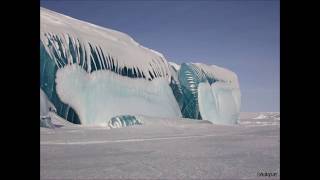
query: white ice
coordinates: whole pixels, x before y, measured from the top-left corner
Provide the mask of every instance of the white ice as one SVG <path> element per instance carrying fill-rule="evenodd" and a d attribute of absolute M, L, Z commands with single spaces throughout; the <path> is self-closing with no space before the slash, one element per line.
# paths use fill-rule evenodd
<path fill-rule="evenodd" d="M 57 87 L 57 93 L 61 100 L 72 107 L 76 111 L 80 119 L 82 125 L 101 125 L 106 126 L 107 121 L 111 119 L 112 117 L 120 115 L 143 115 L 159 117 L 181 117 L 181 113 L 172 91 L 165 79 L 154 79 L 153 81 L 149 81 L 142 79 L 135 79 L 123 76 L 107 71 L 95 71 L 90 74 L 74 63 L 73 65 L 68 65 L 63 68 L 58 70 L 56 79 Z"/>
<path fill-rule="evenodd" d="M 143 72 L 147 79 L 150 78 L 149 71 L 154 72 L 158 75 L 170 81 L 171 73 L 170 75 L 169 65 L 162 54 L 154 50 L 144 47 L 135 41 L 128 35 L 124 33 L 99 26 L 86 22 L 69 17 L 41 7 L 40 12 L 41 29 L 40 30 L 40 39 L 43 43 L 49 55 L 54 59 L 53 51 L 48 47 L 49 41 L 54 45 L 50 48 L 58 48 L 57 41 L 53 40 L 56 35 L 61 41 L 63 47 L 62 50 L 62 54 L 58 50 L 59 57 L 63 55 L 68 58 L 69 64 L 72 60 L 69 45 L 72 42 L 76 47 L 75 53 L 77 54 L 77 61 L 79 62 L 80 57 L 79 48 L 81 44 L 82 52 L 86 52 L 86 63 L 90 73 L 91 67 L 90 57 L 92 56 L 90 49 L 90 43 L 94 47 L 101 47 L 101 52 L 99 52 L 102 56 L 102 52 L 106 56 L 111 55 L 114 59 L 116 65 L 120 68 L 126 67 L 128 68 L 135 69 Z M 99 58 L 99 63 L 103 65 L 109 63 Z"/>
<path fill-rule="evenodd" d="M 41 26 L 40 35 L 40 39 L 43 43 L 46 50 L 53 60 L 55 60 L 59 68 L 56 75 L 57 93 L 63 102 L 71 106 L 77 113 L 82 124 L 89 125 L 105 124 L 110 118 L 120 115 L 144 115 L 160 117 L 181 117 L 181 112 L 169 85 L 171 77 L 179 84 L 176 70 L 177 72 L 181 66 L 172 62 L 168 63 L 162 54 L 154 50 L 142 46 L 126 34 L 121 32 L 102 27 L 66 16 L 40 7 Z M 191 63 L 196 66 L 209 77 L 216 80 L 209 88 L 204 86 L 198 89 L 201 103 L 200 111 L 202 118 L 216 123 L 229 124 L 235 123 L 241 106 L 241 94 L 237 75 L 230 70 L 213 65 L 207 65 L 200 63 Z M 125 67 L 129 69 L 138 70 L 144 73 L 147 79 L 153 79 L 151 82 L 144 79 L 137 79 L 129 78 L 119 75 L 108 70 L 99 70 L 91 72 L 91 64 L 99 63 L 101 68 L 111 64 L 110 59 L 106 60 L 102 55 L 114 57 L 115 71 L 121 74 L 121 69 Z M 90 45 L 91 45 L 98 55 L 93 61 L 93 56 Z M 86 61 L 80 63 L 81 55 L 80 50 L 82 51 Z M 88 68 L 87 72 L 81 68 L 84 62 Z M 68 62 L 62 66 L 66 62 L 60 61 L 66 57 Z M 57 44 L 61 41 L 61 46 Z M 54 52 L 59 53 L 54 56 Z M 151 76 L 156 76 L 155 80 Z"/>
<path fill-rule="evenodd" d="M 56 108 L 55 107 L 51 102 L 43 90 L 40 87 L 40 116 L 49 116 L 49 112 L 52 111 L 56 111 Z"/>
<path fill-rule="evenodd" d="M 202 119 L 206 120 L 210 120 L 212 122 L 216 124 L 236 124 L 237 122 L 240 108 L 238 103 L 239 97 L 237 96 L 238 90 L 231 87 L 227 84 L 218 82 L 214 83 L 211 86 L 206 82 L 199 84 L 198 89 L 198 99 L 199 109 Z"/>

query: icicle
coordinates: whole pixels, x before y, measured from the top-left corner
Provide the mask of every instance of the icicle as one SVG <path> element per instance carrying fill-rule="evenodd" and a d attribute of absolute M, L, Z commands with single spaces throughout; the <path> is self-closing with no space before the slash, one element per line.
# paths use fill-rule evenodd
<path fill-rule="evenodd" d="M 57 66 L 62 67 L 66 64 L 70 64 L 77 63 L 88 72 L 91 72 L 97 70 L 94 68 L 105 70 L 111 70 L 119 73 L 122 68 L 127 67 L 127 76 L 139 77 L 138 67 L 141 77 L 148 79 L 152 79 L 150 72 L 154 78 L 164 78 L 170 81 L 171 74 L 166 61 L 161 53 L 144 47 L 137 43 L 129 36 L 123 33 L 94 25 L 78 20 L 41 8 L 40 12 L 41 22 L 40 40 L 42 41 L 50 57 L 56 61 Z M 89 42 L 92 46 L 93 52 L 91 52 Z M 51 48 L 48 47 L 51 42 Z M 97 32 L 95 33 L 87 33 L 89 32 Z"/>

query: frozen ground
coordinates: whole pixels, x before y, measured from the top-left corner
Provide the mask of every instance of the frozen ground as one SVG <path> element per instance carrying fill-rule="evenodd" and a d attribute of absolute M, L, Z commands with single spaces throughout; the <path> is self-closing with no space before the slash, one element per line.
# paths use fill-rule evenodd
<path fill-rule="evenodd" d="M 67 123 L 63 119 L 55 118 L 53 123 L 59 128 L 52 129 L 40 128 L 41 137 L 40 144 L 41 150 L 40 173 L 41 179 L 270 179 L 280 179 L 279 143 L 280 113 L 242 113 L 240 117 L 240 125 L 229 126 L 215 125 L 205 122 L 182 120 L 178 121 L 168 119 L 163 121 L 153 118 L 144 125 L 113 129 L 108 129 L 93 127 L 81 127 Z M 258 173 L 276 173 L 276 176 L 259 176 Z"/>

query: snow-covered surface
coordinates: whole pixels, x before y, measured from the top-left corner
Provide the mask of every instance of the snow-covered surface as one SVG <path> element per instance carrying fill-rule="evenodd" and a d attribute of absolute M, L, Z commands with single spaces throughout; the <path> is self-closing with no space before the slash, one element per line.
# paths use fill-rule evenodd
<path fill-rule="evenodd" d="M 254 112 L 256 113 L 250 112 L 244 112 L 240 114 L 240 119 L 242 119 L 241 124 L 241 125 L 252 126 L 265 126 L 274 125 L 278 126 L 280 123 L 280 113 L 278 112 Z"/>
<path fill-rule="evenodd" d="M 179 71 L 180 67 L 181 66 L 173 62 L 170 62 L 168 63 L 174 67 L 176 71 Z"/>
<path fill-rule="evenodd" d="M 260 115 L 254 118 L 255 119 L 266 119 L 268 117 L 263 114 L 260 114 Z"/>
<path fill-rule="evenodd" d="M 258 119 L 256 120 L 263 119 L 267 119 L 280 120 L 280 113 L 278 112 L 260 112 L 262 113 L 255 113 L 259 115 L 255 115 L 257 116 L 252 119 Z"/>
<path fill-rule="evenodd" d="M 261 113 L 240 113 L 240 125 L 214 125 L 207 121 L 197 121 L 186 119 L 179 119 L 142 117 L 145 125 L 106 130 L 101 127 L 83 127 L 66 125 L 59 128 L 51 129 L 41 128 L 40 152 L 41 150 L 40 173 L 41 179 L 280 179 L 279 143 L 280 121 L 272 119 L 265 119 L 264 122 L 270 122 L 262 125 L 260 120 L 252 119 Z M 259 177 L 257 173 L 278 173 L 272 177 Z M 269 117 L 274 117 L 280 115 L 279 113 L 262 113 Z"/>
<path fill-rule="evenodd" d="M 149 71 L 153 73 L 154 71 L 158 76 L 156 77 L 164 77 L 168 79 L 171 77 L 168 64 L 163 55 L 157 51 L 144 47 L 139 44 L 126 34 L 121 32 L 102 27 L 66 16 L 41 7 L 40 10 L 40 19 L 41 23 L 40 38 L 51 58 L 55 59 L 54 50 L 55 49 L 59 57 L 67 57 L 68 63 L 72 63 L 70 44 L 73 44 L 73 50 L 77 55 L 77 62 L 80 63 L 80 48 L 86 55 L 87 65 L 89 73 L 91 69 L 91 59 L 92 55 L 90 45 L 97 50 L 100 65 L 103 67 L 112 63 L 106 61 L 103 55 L 107 56 L 109 55 L 113 57 L 118 69 L 127 68 L 131 68 L 143 72 L 146 78 L 150 78 Z M 57 38 L 61 41 L 63 48 L 59 52 L 58 45 L 56 38 Z M 49 44 L 52 44 L 51 48 L 49 48 Z M 57 66 L 61 66 L 57 61 Z"/>
<path fill-rule="evenodd" d="M 232 85 L 232 87 L 239 89 L 240 88 L 237 75 L 233 72 L 225 68 L 220 67 L 216 65 L 208 65 L 201 63 L 192 63 L 195 65 L 199 67 L 208 75 L 215 78 L 216 79 L 223 82 L 228 83 Z"/>

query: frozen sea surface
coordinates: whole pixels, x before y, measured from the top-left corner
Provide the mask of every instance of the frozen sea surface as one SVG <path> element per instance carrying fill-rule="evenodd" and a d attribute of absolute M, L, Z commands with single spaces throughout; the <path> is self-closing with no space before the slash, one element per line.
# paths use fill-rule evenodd
<path fill-rule="evenodd" d="M 150 122 L 143 125 L 134 126 L 116 129 L 108 129 L 97 127 L 84 127 L 70 124 L 59 118 L 54 118 L 53 122 L 57 128 L 53 129 L 40 128 L 41 137 L 40 144 L 41 155 L 40 168 L 41 179 L 270 179 L 280 179 L 279 145 L 280 117 L 280 113 L 241 113 L 240 118 L 240 124 L 231 126 L 215 125 L 205 121 L 191 121 L 187 119 L 165 119 L 150 118 Z M 270 173 L 274 176 L 259 176 L 259 173 Z M 262 115 L 266 117 L 254 119 Z"/>

